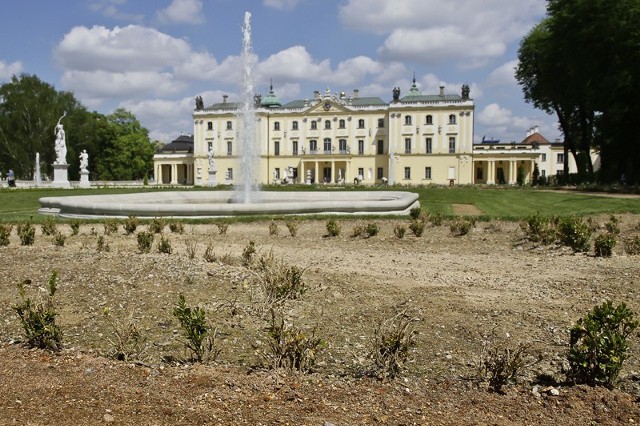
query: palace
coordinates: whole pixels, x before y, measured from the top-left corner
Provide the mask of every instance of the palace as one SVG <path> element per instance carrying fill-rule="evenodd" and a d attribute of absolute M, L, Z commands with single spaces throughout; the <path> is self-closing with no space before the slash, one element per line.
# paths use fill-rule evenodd
<path fill-rule="evenodd" d="M 474 144 L 474 102 L 469 96 L 469 86 L 463 85 L 459 94 L 446 93 L 443 85 L 438 94 L 422 95 L 414 79 L 408 94 L 402 96 L 399 88 L 393 88 L 391 101 L 387 103 L 378 97 L 361 97 L 357 89 L 351 95 L 316 91 L 313 97 L 281 104 L 271 85 L 268 96 L 255 96 L 256 139 L 253 143 L 259 159 L 253 174 L 260 184 L 317 183 L 335 184 L 352 183 L 367 185 L 486 184 L 515 184 L 519 175 L 526 182 L 531 180 L 536 163 L 542 176 L 560 173 L 563 167 L 562 144 L 549 142 L 532 128 L 522 142 L 508 144 L 493 140 Z M 238 183 L 243 172 L 240 157 L 239 121 L 237 115 L 241 106 L 224 96 L 221 102 L 205 107 L 201 97 L 196 98 L 193 136 L 183 135 L 164 147 L 154 158 L 155 176 L 157 184 L 217 185 Z"/>

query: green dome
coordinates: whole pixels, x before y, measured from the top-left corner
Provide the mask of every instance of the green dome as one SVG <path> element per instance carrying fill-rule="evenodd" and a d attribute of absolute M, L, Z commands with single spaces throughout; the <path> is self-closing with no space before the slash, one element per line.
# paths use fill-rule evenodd
<path fill-rule="evenodd" d="M 281 104 L 278 97 L 275 94 L 273 90 L 273 84 L 271 83 L 270 87 L 270 91 L 268 95 L 262 100 L 260 105 L 268 108 L 281 107 Z"/>

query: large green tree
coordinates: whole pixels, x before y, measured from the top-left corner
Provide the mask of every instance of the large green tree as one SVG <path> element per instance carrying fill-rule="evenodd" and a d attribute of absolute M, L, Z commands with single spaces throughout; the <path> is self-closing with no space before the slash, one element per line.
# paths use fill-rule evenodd
<path fill-rule="evenodd" d="M 523 88 L 525 99 L 541 109 L 557 115 L 565 140 L 565 149 L 574 155 L 580 173 L 590 173 L 592 169 L 588 154 L 591 147 L 601 150 L 601 177 L 607 180 L 618 180 L 623 173 L 629 182 L 640 181 L 640 142 L 633 125 L 640 111 L 640 1 L 633 0 L 547 0 L 547 17 L 528 34 L 521 43 L 516 77 Z"/>

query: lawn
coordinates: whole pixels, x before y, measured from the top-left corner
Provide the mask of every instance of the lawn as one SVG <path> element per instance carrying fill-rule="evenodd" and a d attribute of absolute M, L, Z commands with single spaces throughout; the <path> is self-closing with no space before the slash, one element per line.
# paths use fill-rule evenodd
<path fill-rule="evenodd" d="M 447 216 L 454 215 L 452 204 L 471 204 L 480 210 L 485 217 L 509 220 L 517 220 L 525 218 L 537 212 L 544 216 L 589 215 L 600 214 L 631 213 L 640 214 L 640 198 L 604 197 L 588 193 L 549 191 L 515 188 L 486 188 L 470 187 L 440 187 L 410 188 L 408 190 L 418 192 L 423 209 L 432 212 L 439 212 Z M 36 213 L 39 206 L 39 198 L 49 196 L 98 194 L 110 194 L 167 190 L 154 188 L 110 188 L 88 189 L 5 189 L 0 189 L 0 222 L 17 222 L 33 216 L 34 222 L 39 222 L 44 218 Z M 288 190 L 329 190 L 334 188 L 297 186 L 284 188 Z M 365 190 L 373 188 L 360 187 L 356 190 Z M 266 190 L 277 190 L 273 186 Z"/>

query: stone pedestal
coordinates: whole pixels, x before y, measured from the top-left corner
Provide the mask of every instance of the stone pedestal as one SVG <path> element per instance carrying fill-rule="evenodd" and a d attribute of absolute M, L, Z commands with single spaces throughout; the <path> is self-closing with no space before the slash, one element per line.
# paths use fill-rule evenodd
<path fill-rule="evenodd" d="M 55 188 L 70 188 L 70 184 L 68 178 L 68 164 L 53 164 L 54 172 L 54 179 L 51 186 Z"/>
<path fill-rule="evenodd" d="M 213 171 L 209 171 L 208 184 L 208 186 L 217 186 L 217 172 Z"/>
<path fill-rule="evenodd" d="M 90 188 L 89 173 L 88 171 L 81 171 L 80 174 L 80 178 L 79 187 L 82 188 Z"/>

